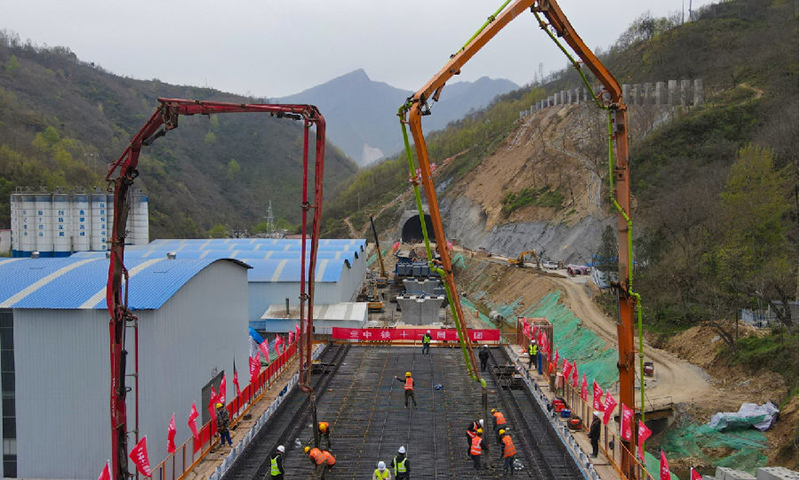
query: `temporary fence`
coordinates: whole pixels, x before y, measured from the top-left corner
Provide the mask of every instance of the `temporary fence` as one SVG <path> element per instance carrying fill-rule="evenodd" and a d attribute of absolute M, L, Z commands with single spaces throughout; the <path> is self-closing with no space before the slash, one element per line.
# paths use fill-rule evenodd
<path fill-rule="evenodd" d="M 168 455 L 164 460 L 152 469 L 152 478 L 156 480 L 179 480 L 209 454 L 219 441 L 216 437 L 216 422 L 213 418 L 199 429 L 199 440 L 191 438 L 176 448 L 176 452 Z M 239 423 L 250 410 L 281 377 L 292 363 L 296 360 L 297 344 L 293 343 L 288 347 L 258 375 L 257 380 L 246 387 L 225 406 L 231 419 L 231 428 Z"/>
<path fill-rule="evenodd" d="M 426 332 L 430 331 L 432 341 L 448 344 L 453 344 L 459 341 L 458 334 L 455 329 L 400 328 L 371 328 L 359 329 L 332 327 L 332 340 L 337 341 L 345 341 L 365 343 L 412 343 L 419 344 Z M 471 342 L 488 343 L 495 344 L 500 342 L 500 331 L 495 329 L 469 329 L 468 334 Z"/>

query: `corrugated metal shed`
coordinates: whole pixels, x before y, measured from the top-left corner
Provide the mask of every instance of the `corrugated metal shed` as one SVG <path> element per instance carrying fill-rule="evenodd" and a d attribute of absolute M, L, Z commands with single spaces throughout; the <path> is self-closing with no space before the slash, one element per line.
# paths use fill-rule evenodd
<path fill-rule="evenodd" d="M 106 286 L 108 270 L 108 260 L 101 253 L 101 258 L 41 258 L 37 259 L 23 258 L 0 260 L 0 278 L 4 279 L 0 284 L 0 308 L 27 309 L 106 309 Z M 192 278 L 209 265 L 217 261 L 235 262 L 244 266 L 250 267 L 241 261 L 225 259 L 200 259 L 170 260 L 165 257 L 158 259 L 125 259 L 130 278 L 129 307 L 135 310 L 154 310 L 159 308 Z"/>

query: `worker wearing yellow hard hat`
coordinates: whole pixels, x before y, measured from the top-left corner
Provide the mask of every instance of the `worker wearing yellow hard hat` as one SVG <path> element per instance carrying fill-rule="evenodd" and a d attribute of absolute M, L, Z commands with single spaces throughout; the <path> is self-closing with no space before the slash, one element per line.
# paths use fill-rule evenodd
<path fill-rule="evenodd" d="M 409 404 L 409 397 L 413 403 L 414 407 L 417 407 L 417 403 L 414 396 L 414 384 L 411 372 L 407 371 L 405 374 L 405 379 L 398 378 L 397 376 L 393 377 L 397 380 L 404 383 L 405 401 L 405 407 L 408 408 Z"/>

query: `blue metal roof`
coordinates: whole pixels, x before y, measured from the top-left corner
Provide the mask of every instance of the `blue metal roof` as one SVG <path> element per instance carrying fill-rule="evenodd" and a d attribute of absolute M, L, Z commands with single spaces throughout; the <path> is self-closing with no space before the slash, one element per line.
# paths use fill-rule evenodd
<path fill-rule="evenodd" d="M 246 262 L 253 267 L 248 273 L 248 278 L 249 282 L 299 282 L 301 269 L 299 260 L 292 260 L 288 259 L 278 260 L 261 260 L 253 259 Z M 318 259 L 316 268 L 315 282 L 338 282 L 341 276 L 344 266 L 343 262 L 339 260 L 327 259 Z"/>
<path fill-rule="evenodd" d="M 106 309 L 106 285 L 108 273 L 108 261 L 102 253 L 100 258 L 79 258 L 75 257 L 43 259 L 16 258 L 0 261 L 0 308 L 41 309 Z M 217 259 L 126 259 L 126 266 L 130 276 L 129 307 L 135 310 L 158 309 L 193 277 Z M 244 267 L 249 265 L 236 260 L 230 260 Z"/>

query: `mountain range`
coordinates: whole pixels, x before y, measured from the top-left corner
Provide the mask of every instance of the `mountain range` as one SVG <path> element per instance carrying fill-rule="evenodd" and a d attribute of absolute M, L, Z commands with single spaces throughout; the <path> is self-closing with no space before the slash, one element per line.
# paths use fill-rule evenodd
<path fill-rule="evenodd" d="M 277 99 L 281 103 L 310 103 L 319 107 L 327 120 L 330 139 L 358 164 L 363 166 L 396 153 L 402 148 L 402 137 L 396 113 L 401 104 L 415 92 L 394 87 L 386 83 L 372 80 L 362 68 L 351 72 L 299 93 Z M 519 88 L 515 83 L 509 80 L 482 77 L 473 82 L 453 82 L 445 87 L 440 101 L 432 109 L 437 113 L 424 123 L 425 133 L 444 128 L 447 124 L 487 105 L 497 96 Z"/>

